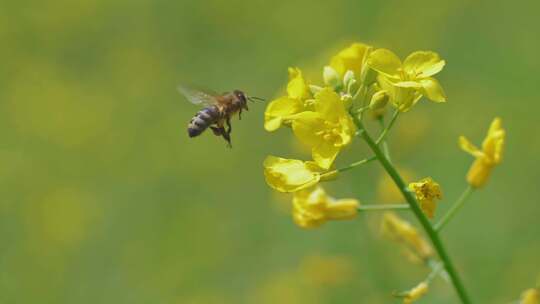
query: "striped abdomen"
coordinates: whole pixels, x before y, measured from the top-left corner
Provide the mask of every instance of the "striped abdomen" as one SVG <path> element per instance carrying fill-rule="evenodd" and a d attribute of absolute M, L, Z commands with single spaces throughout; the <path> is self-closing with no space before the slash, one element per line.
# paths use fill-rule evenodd
<path fill-rule="evenodd" d="M 205 108 L 200 111 L 193 117 L 188 125 L 188 133 L 190 137 L 194 137 L 199 135 L 207 129 L 211 125 L 217 122 L 220 118 L 220 112 L 217 106 L 210 106 Z"/>

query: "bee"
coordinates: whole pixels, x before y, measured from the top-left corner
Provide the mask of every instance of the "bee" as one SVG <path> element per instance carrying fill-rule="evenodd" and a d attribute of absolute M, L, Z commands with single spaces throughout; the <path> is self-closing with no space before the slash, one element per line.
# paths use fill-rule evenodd
<path fill-rule="evenodd" d="M 231 142 L 231 134 L 232 130 L 231 121 L 231 117 L 237 113 L 240 120 L 243 110 L 248 111 L 247 101 L 264 100 L 258 97 L 250 97 L 240 90 L 235 90 L 231 92 L 220 94 L 207 90 L 197 89 L 185 86 L 178 86 L 179 92 L 186 97 L 188 101 L 195 105 L 204 106 L 204 108 L 195 114 L 195 115 L 190 121 L 187 129 L 189 137 L 197 137 L 209 128 L 213 131 L 214 135 L 223 137 L 227 143 L 228 147 L 232 147 Z"/>

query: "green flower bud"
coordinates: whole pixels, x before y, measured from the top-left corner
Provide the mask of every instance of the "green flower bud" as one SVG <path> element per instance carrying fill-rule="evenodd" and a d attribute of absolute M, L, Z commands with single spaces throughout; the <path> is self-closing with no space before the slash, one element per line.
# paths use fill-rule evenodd
<path fill-rule="evenodd" d="M 325 66 L 323 70 L 323 78 L 324 82 L 326 85 L 331 87 L 337 89 L 342 87 L 342 82 L 338 73 L 333 68 L 329 66 Z"/>
<path fill-rule="evenodd" d="M 389 100 L 389 96 L 385 90 L 381 90 L 373 94 L 373 95 L 371 99 L 370 104 L 369 106 L 371 110 L 376 110 L 381 109 L 385 107 Z"/>
<path fill-rule="evenodd" d="M 319 86 L 315 85 L 309 85 L 309 89 L 310 89 L 312 95 L 314 95 L 320 92 L 323 88 Z"/>

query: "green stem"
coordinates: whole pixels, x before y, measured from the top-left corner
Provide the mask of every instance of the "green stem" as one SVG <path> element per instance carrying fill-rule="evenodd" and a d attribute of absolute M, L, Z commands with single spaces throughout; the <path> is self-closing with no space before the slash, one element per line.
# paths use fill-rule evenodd
<path fill-rule="evenodd" d="M 382 140 L 382 148 L 384 153 L 387 158 L 391 161 L 391 159 L 388 144 L 386 140 Z M 384 116 L 380 116 L 379 119 L 378 118 L 381 128 L 381 129 L 383 133 L 385 129 L 386 131 L 384 120 Z"/>
<path fill-rule="evenodd" d="M 407 204 L 373 204 L 371 205 L 366 205 L 360 206 L 358 207 L 358 211 L 376 211 L 395 210 L 407 210 L 411 207 Z"/>
<path fill-rule="evenodd" d="M 346 166 L 339 168 L 338 167 L 335 171 L 338 173 L 340 173 L 354 168 L 370 162 L 375 160 L 378 158 L 375 156 L 373 156 L 350 164 Z"/>
<path fill-rule="evenodd" d="M 355 114 L 353 117 L 355 123 L 359 129 L 364 129 L 364 132 L 360 134 L 377 157 L 381 164 L 393 180 L 396 185 L 399 189 L 409 205 L 411 209 L 429 237 L 443 264 L 462 303 L 467 304 L 471 303 L 460 278 L 454 267 L 452 262 L 441 241 L 438 234 L 433 228 L 428 219 L 422 211 L 412 193 L 408 191 L 405 183 L 402 178 L 394 167 L 386 157 L 377 144 L 366 131 L 362 123 Z"/>
<path fill-rule="evenodd" d="M 461 208 L 464 204 L 465 202 L 475 189 L 473 187 L 469 185 L 464 191 L 459 198 L 454 204 L 451 208 L 434 227 L 436 228 L 434 228 L 437 232 L 441 231 L 444 226 L 450 221 Z"/>
<path fill-rule="evenodd" d="M 377 146 L 378 145 L 379 145 L 381 141 L 383 141 L 386 136 L 387 135 L 389 130 L 391 129 L 400 113 L 399 110 L 395 110 L 391 119 L 388 125 L 382 132 L 375 142 Z"/>

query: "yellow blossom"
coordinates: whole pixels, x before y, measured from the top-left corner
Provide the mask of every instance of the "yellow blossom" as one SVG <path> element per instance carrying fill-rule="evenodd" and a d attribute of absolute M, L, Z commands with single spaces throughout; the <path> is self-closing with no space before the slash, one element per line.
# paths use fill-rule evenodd
<path fill-rule="evenodd" d="M 382 225 L 381 229 L 383 234 L 389 238 L 395 241 L 403 244 L 417 256 L 424 260 L 432 256 L 433 255 L 433 251 L 429 244 L 423 239 L 419 233 L 411 224 L 395 215 L 394 213 L 386 212 L 383 217 Z"/>
<path fill-rule="evenodd" d="M 322 180 L 327 180 L 336 176 L 332 174 L 322 174 L 326 172 L 313 162 L 309 161 L 305 162 L 300 160 L 280 158 L 273 156 L 268 156 L 265 160 L 263 165 L 265 178 L 268 185 L 278 191 L 283 192 L 293 192 L 313 186 Z"/>
<path fill-rule="evenodd" d="M 501 118 L 495 118 L 492 122 L 488 131 L 488 133 L 482 144 L 482 149 L 479 149 L 463 136 L 459 137 L 459 144 L 462 149 L 472 155 L 476 158 L 469 170 L 467 176 L 467 180 L 470 185 L 476 188 L 482 187 L 487 181 L 491 173 L 492 169 L 502 161 L 502 155 L 505 139 L 505 130 L 501 127 Z"/>
<path fill-rule="evenodd" d="M 309 99 L 312 98 L 308 85 L 304 78 L 299 68 L 289 68 L 289 81 L 287 87 L 287 96 L 280 97 L 270 102 L 265 111 L 265 121 L 264 126 L 267 131 L 275 131 L 284 123 L 289 123 L 292 115 L 303 111 L 309 108 Z"/>
<path fill-rule="evenodd" d="M 522 304 L 540 304 L 540 290 L 535 288 L 531 288 L 527 290 L 526 290 L 522 293 L 521 298 L 519 303 Z"/>
<path fill-rule="evenodd" d="M 429 99 L 435 102 L 446 102 L 446 97 L 444 91 L 437 80 L 432 77 L 443 69 L 445 61 L 441 59 L 437 53 L 428 51 L 418 51 L 414 52 L 407 57 L 403 63 L 394 53 L 386 49 L 377 49 L 369 54 L 368 64 L 371 68 L 379 73 L 378 81 L 382 89 L 386 91 L 389 96 L 391 101 L 400 111 L 405 112 L 409 110 L 424 95 Z"/>
<path fill-rule="evenodd" d="M 367 58 L 372 48 L 370 46 L 360 43 L 353 43 L 348 47 L 340 51 L 337 55 L 333 56 L 330 62 L 330 66 L 342 77 L 344 76 L 346 72 L 350 70 L 350 71 L 354 72 L 356 79 L 362 79 L 362 75 L 365 73 Z"/>
<path fill-rule="evenodd" d="M 428 291 L 428 284 L 425 282 L 421 282 L 415 287 L 409 291 L 404 295 L 403 303 L 405 304 L 409 304 L 414 302 L 424 296 Z"/>
<path fill-rule="evenodd" d="M 330 220 L 341 220 L 354 218 L 356 216 L 359 203 L 356 199 L 341 199 L 337 200 L 327 195 L 321 187 L 313 187 L 307 189 L 301 190 L 294 193 L 293 204 L 293 218 L 296 224 L 303 228 L 314 228 L 319 226 Z"/>
<path fill-rule="evenodd" d="M 327 169 L 331 166 L 340 150 L 350 143 L 355 133 L 355 127 L 353 122 L 338 94 L 333 91 L 329 88 L 324 88 L 315 95 L 314 111 L 305 111 L 294 116 L 292 127 L 297 138 L 312 149 L 312 156 L 314 161 L 322 168 Z"/>
<path fill-rule="evenodd" d="M 440 185 L 432 180 L 432 178 L 428 177 L 417 182 L 409 183 L 409 189 L 414 192 L 419 203 L 421 208 L 424 212 L 429 218 L 433 218 L 435 213 L 436 205 L 436 200 L 441 200 L 442 196 Z"/>

